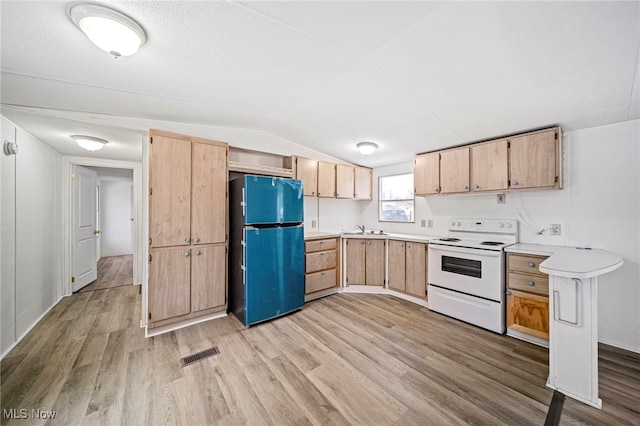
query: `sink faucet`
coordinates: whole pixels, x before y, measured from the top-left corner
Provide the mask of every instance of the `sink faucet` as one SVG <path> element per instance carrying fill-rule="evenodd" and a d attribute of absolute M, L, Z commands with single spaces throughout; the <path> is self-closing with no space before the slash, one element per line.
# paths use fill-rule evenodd
<path fill-rule="evenodd" d="M 357 225 L 357 226 L 360 230 L 363 233 L 361 234 L 365 234 L 365 225 Z"/>

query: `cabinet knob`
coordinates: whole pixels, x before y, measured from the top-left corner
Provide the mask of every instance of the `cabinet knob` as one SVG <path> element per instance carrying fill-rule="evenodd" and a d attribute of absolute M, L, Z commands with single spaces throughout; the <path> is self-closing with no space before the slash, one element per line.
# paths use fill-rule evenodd
<path fill-rule="evenodd" d="M 370 245 L 371 245 L 371 241 L 368 241 L 367 244 Z"/>
<path fill-rule="evenodd" d="M 439 188 L 437 186 L 435 189 L 434 187 L 434 192 L 439 192 Z"/>
<path fill-rule="evenodd" d="M 466 185 L 462 188 L 466 190 L 468 189 L 468 185 Z"/>
<path fill-rule="evenodd" d="M 528 265 L 530 267 L 535 267 L 535 263 L 531 262 L 529 262 Z"/>
<path fill-rule="evenodd" d="M 194 242 L 196 243 L 200 242 L 200 239 L 198 238 L 194 238 Z"/>
<path fill-rule="evenodd" d="M 407 244 L 407 248 L 411 248 L 411 245 L 409 244 Z"/>
<path fill-rule="evenodd" d="M 474 189 L 479 189 L 479 185 L 475 184 L 477 185 L 474 185 Z"/>
<path fill-rule="evenodd" d="M 191 241 L 191 240 L 188 236 L 187 239 L 186 237 L 184 241 L 187 243 L 190 243 Z"/>
<path fill-rule="evenodd" d="M 402 243 L 401 242 L 400 247 L 404 247 L 404 244 Z"/>
<path fill-rule="evenodd" d="M 184 256 L 187 257 L 191 256 L 190 255 L 190 252 L 184 252 Z"/>
<path fill-rule="evenodd" d="M 364 245 L 365 243 L 364 239 L 363 241 L 362 239 L 360 242 L 361 245 Z"/>
<path fill-rule="evenodd" d="M 519 185 L 518 184 L 518 182 L 516 181 L 512 181 L 512 185 L 515 186 Z"/>
<path fill-rule="evenodd" d="M 528 281 L 528 285 L 530 286 L 534 286 L 536 284 L 532 281 Z"/>
<path fill-rule="evenodd" d="M 506 291 L 505 293 L 508 297 L 509 296 L 512 294 L 510 291 Z"/>

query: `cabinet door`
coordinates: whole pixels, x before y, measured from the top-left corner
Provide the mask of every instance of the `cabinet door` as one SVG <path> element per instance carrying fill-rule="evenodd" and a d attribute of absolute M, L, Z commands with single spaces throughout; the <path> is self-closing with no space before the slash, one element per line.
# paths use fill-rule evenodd
<path fill-rule="evenodd" d="M 369 239 L 366 242 L 365 267 L 365 285 L 372 285 L 383 286 L 385 279 L 385 268 L 384 255 L 385 241 L 383 240 Z"/>
<path fill-rule="evenodd" d="M 548 298 L 541 296 L 515 291 L 511 291 L 507 298 L 507 328 L 515 330 L 544 339 L 549 339 L 549 307 Z"/>
<path fill-rule="evenodd" d="M 388 288 L 404 292 L 406 290 L 405 279 L 405 241 L 389 240 L 388 253 Z"/>
<path fill-rule="evenodd" d="M 336 186 L 336 165 L 332 163 L 322 162 L 318 162 L 318 183 L 317 181 L 318 189 L 318 197 L 329 198 L 335 198 Z"/>
<path fill-rule="evenodd" d="M 152 142 L 150 146 L 150 194 L 149 198 L 150 210 L 149 234 L 151 247 L 164 247 L 190 244 L 191 232 L 190 224 L 191 214 L 191 142 L 183 140 L 152 134 Z"/>
<path fill-rule="evenodd" d="M 441 193 L 460 193 L 469 191 L 469 147 L 455 149 L 441 152 L 440 170 L 441 184 Z"/>
<path fill-rule="evenodd" d="M 151 260 L 149 264 L 148 298 L 149 304 L 149 318 L 151 323 L 187 314 L 191 312 L 190 276 L 191 251 L 189 247 L 170 247 L 151 250 Z"/>
<path fill-rule="evenodd" d="M 336 167 L 336 198 L 342 198 L 353 199 L 355 191 L 354 174 L 354 166 L 342 165 L 338 164 Z"/>
<path fill-rule="evenodd" d="M 354 198 L 360 200 L 372 200 L 372 170 L 368 168 L 355 166 L 354 171 L 354 177 L 355 181 L 354 188 Z"/>
<path fill-rule="evenodd" d="M 356 285 L 365 285 L 365 240 L 352 239 L 348 239 L 346 243 L 346 283 Z"/>
<path fill-rule="evenodd" d="M 226 254 L 226 246 L 223 244 L 215 245 L 197 246 L 192 249 L 191 272 L 191 304 L 192 312 L 196 312 L 208 309 L 225 306 L 226 301 L 226 290 L 227 286 L 226 275 L 226 267 L 227 263 Z"/>
<path fill-rule="evenodd" d="M 425 154 L 417 156 L 414 160 L 414 177 L 415 195 L 427 195 L 438 194 L 440 191 L 440 153 L 436 152 L 436 153 Z"/>
<path fill-rule="evenodd" d="M 318 162 L 314 160 L 298 157 L 296 159 L 296 178 L 303 181 L 303 196 L 317 196 L 318 178 Z"/>
<path fill-rule="evenodd" d="M 510 185 L 511 189 L 526 188 L 555 187 L 557 179 L 557 163 L 559 160 L 557 157 L 557 133 L 554 129 L 549 131 L 526 135 L 509 139 L 510 145 L 509 151 L 510 167 Z"/>
<path fill-rule="evenodd" d="M 191 239 L 193 244 L 224 243 L 226 239 L 226 209 L 227 201 L 226 197 L 228 180 L 227 171 L 227 146 L 201 143 L 193 143 L 192 148 L 192 204 L 191 227 Z"/>
<path fill-rule="evenodd" d="M 406 293 L 422 298 L 426 298 L 426 274 L 427 258 L 426 243 L 406 242 Z"/>
<path fill-rule="evenodd" d="M 471 146 L 471 190 L 475 192 L 478 191 L 488 191 L 506 189 L 508 188 L 508 147 L 506 139 Z"/>

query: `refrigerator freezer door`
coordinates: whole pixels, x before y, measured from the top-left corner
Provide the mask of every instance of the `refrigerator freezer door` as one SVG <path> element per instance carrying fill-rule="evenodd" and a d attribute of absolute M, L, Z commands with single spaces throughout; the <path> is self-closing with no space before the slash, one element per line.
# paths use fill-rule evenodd
<path fill-rule="evenodd" d="M 305 274 L 304 267 L 304 226 L 269 228 L 244 228 L 244 261 L 245 283 L 244 287 L 245 299 L 244 324 L 249 325 L 285 314 L 301 308 L 304 303 Z"/>
<path fill-rule="evenodd" d="M 303 192 L 302 181 L 290 179 L 270 177 L 247 175 L 244 179 L 244 197 L 245 225 L 299 223 L 303 222 Z"/>

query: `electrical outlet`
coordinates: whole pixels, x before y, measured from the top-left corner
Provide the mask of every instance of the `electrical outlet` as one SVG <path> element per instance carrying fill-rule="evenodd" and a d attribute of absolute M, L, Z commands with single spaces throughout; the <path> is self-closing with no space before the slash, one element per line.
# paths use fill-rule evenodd
<path fill-rule="evenodd" d="M 505 204 L 505 200 L 506 196 L 505 194 L 497 194 L 497 204 Z"/>
<path fill-rule="evenodd" d="M 426 220 L 424 219 L 422 219 L 420 223 L 420 225 L 422 228 L 426 227 Z"/>
<path fill-rule="evenodd" d="M 312 228 L 316 228 L 316 220 L 312 220 L 311 223 L 312 221 L 311 226 Z"/>
<path fill-rule="evenodd" d="M 550 227 L 550 235 L 556 236 L 560 236 L 561 234 L 561 225 L 559 224 L 551 224 Z"/>
<path fill-rule="evenodd" d="M 428 220 L 427 225 L 428 228 L 433 228 L 433 220 Z"/>

